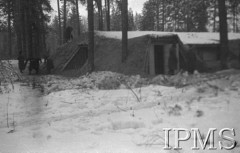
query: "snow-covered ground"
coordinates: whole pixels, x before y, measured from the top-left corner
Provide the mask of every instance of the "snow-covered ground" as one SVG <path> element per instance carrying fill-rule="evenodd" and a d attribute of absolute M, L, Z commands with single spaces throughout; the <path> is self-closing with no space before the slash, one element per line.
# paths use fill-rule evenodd
<path fill-rule="evenodd" d="M 156 84 L 163 77 L 157 77 L 148 82 L 153 82 L 155 83 L 136 88 L 132 83 L 129 88 L 123 83 L 111 90 L 99 89 L 99 85 L 104 75 L 111 76 L 109 80 L 115 75 L 111 72 L 100 72 L 77 78 L 65 78 L 57 76 L 24 76 L 25 82 L 15 82 L 13 92 L 0 94 L 0 153 L 112 153 L 153 153 L 166 152 L 170 153 L 179 152 L 185 153 L 196 152 L 236 153 L 240 152 L 240 85 L 240 72 L 235 70 L 229 70 L 218 74 L 210 75 L 205 75 L 183 76 L 192 80 L 199 80 L 190 85 L 181 88 L 169 87 Z M 193 136 L 187 142 L 181 142 L 180 146 L 184 149 L 179 151 L 173 150 L 164 150 L 164 135 L 163 128 L 199 128 L 205 137 L 209 128 L 217 128 L 215 135 L 215 144 L 218 150 L 206 150 L 192 151 L 193 143 Z M 238 143 L 234 150 L 219 150 L 218 141 L 222 139 L 217 134 L 223 128 L 234 128 L 236 132 L 236 137 L 232 136 Z M 170 133 L 170 145 L 174 147 L 174 132 Z M 137 76 L 131 76 L 132 80 L 142 80 Z M 41 82 L 40 87 L 37 80 L 46 80 Z M 25 80 L 31 80 L 29 83 Z"/>

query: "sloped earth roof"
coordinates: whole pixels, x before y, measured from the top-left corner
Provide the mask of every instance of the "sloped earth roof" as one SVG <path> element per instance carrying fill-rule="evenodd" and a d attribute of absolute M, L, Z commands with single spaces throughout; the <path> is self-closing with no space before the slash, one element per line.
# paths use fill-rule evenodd
<path fill-rule="evenodd" d="M 95 49 L 96 47 L 95 54 L 95 71 L 108 71 L 117 72 L 130 75 L 133 74 L 141 74 L 141 75 L 145 74 L 144 69 L 144 64 L 146 61 L 146 51 L 148 43 L 148 38 L 143 36 L 141 37 L 134 37 L 133 39 L 129 39 L 128 44 L 128 60 L 122 64 L 121 59 L 121 40 L 117 39 L 107 38 L 102 38 L 97 36 L 95 40 Z"/>
<path fill-rule="evenodd" d="M 157 35 L 158 37 L 165 36 L 170 36 L 175 35 L 177 34 L 182 42 L 185 44 L 218 44 L 220 39 L 219 33 L 200 32 L 165 32 L 147 31 L 132 31 L 128 32 L 128 37 L 129 39 L 146 35 L 155 36 Z M 121 39 L 122 37 L 122 35 L 121 31 L 114 31 L 108 32 L 104 31 L 104 32 L 97 31 L 96 34 L 100 36 L 103 36 L 108 38 Z M 238 33 L 230 33 L 228 34 L 229 40 L 240 40 L 240 34 Z"/>
<path fill-rule="evenodd" d="M 163 37 L 167 37 L 178 36 L 181 41 L 185 44 L 219 44 L 219 33 L 185 33 L 163 32 L 145 31 L 141 31 L 128 32 L 129 44 L 129 57 L 126 63 L 121 63 L 121 41 L 122 33 L 119 31 L 104 32 L 96 31 L 95 48 L 96 49 L 95 56 L 95 71 L 110 71 L 117 72 L 125 74 L 141 74 L 141 75 L 145 74 L 144 69 L 146 61 L 146 51 L 148 44 L 148 40 L 149 36 L 153 38 L 158 37 L 158 38 Z M 52 56 L 55 66 L 54 73 L 62 71 L 64 66 L 69 59 L 74 55 L 78 47 L 77 42 L 72 42 L 58 48 L 58 50 L 56 54 Z M 233 33 L 229 33 L 229 40 L 240 40 L 240 34 Z"/>
<path fill-rule="evenodd" d="M 56 53 L 50 56 L 51 60 L 52 58 L 54 62 L 54 67 L 53 72 L 56 73 L 63 71 L 66 65 L 71 58 L 71 57 L 75 55 L 79 48 L 79 44 L 75 42 L 70 42 L 65 44 L 64 44 L 58 48 Z M 44 69 L 47 67 L 42 68 Z"/>

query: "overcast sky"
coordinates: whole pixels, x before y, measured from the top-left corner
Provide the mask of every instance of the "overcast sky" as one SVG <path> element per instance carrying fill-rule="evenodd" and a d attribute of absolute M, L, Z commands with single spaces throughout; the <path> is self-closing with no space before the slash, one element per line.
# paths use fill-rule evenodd
<path fill-rule="evenodd" d="M 140 13 L 142 11 L 143 3 L 147 0 L 128 0 L 129 8 L 133 8 L 132 9 L 134 13 L 136 12 Z M 53 8 L 55 11 L 54 10 L 53 15 L 56 15 L 57 11 L 57 1 L 55 0 L 51 0 L 51 4 Z M 87 16 L 87 12 L 85 7 L 84 6 L 80 6 L 80 15 L 85 16 Z"/>

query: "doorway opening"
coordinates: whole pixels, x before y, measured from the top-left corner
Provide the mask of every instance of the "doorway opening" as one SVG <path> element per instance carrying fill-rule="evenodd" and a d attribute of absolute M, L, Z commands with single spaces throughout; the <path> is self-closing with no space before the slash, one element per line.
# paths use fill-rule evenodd
<path fill-rule="evenodd" d="M 164 46 L 162 45 L 155 45 L 154 48 L 154 55 L 155 69 L 155 73 L 156 75 L 160 74 L 164 74 Z"/>

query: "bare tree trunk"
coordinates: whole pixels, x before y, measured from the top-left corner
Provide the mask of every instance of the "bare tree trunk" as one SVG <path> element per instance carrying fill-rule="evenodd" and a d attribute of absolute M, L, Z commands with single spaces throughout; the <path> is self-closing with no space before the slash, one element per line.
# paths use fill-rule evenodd
<path fill-rule="evenodd" d="M 12 46 L 11 48 L 12 44 L 12 42 L 11 39 L 12 41 L 11 35 L 12 31 L 11 33 L 11 1 L 9 0 L 8 3 L 8 48 L 9 58 L 13 57 L 12 56 Z"/>
<path fill-rule="evenodd" d="M 160 27 L 159 29 L 159 22 L 160 24 L 159 20 L 160 20 L 159 18 L 160 14 L 159 16 L 160 11 L 159 13 L 160 6 L 159 8 L 160 5 L 159 0 L 156 0 L 156 31 L 159 31 Z"/>
<path fill-rule="evenodd" d="M 177 7 L 176 9 L 176 4 L 175 0 L 173 2 L 173 7 L 174 5 L 173 9 L 174 7 L 174 20 L 173 31 L 176 31 L 176 21 L 177 23 L 176 19 L 177 11 L 176 12 Z"/>
<path fill-rule="evenodd" d="M 59 43 L 61 46 L 62 42 L 62 31 L 61 22 L 61 18 L 60 7 L 59 0 L 57 0 L 58 10 L 58 15 L 59 29 Z"/>
<path fill-rule="evenodd" d="M 104 8 L 105 6 L 105 23 L 106 31 L 108 31 L 107 28 L 107 14 L 108 16 L 107 12 L 108 8 L 107 7 L 107 0 L 104 0 L 105 4 Z"/>
<path fill-rule="evenodd" d="M 39 40 L 41 44 L 41 48 L 40 52 L 41 50 L 40 56 L 49 54 L 47 53 L 46 38 L 45 24 L 43 18 L 44 20 L 44 17 L 42 5 L 38 5 L 41 17 L 39 20 L 41 28 L 40 30 L 39 28 Z"/>
<path fill-rule="evenodd" d="M 99 28 L 102 32 L 103 30 L 103 15 L 102 4 L 102 0 L 100 0 L 100 26 L 99 24 L 100 28 Z"/>
<path fill-rule="evenodd" d="M 33 49 L 32 45 L 33 41 L 32 36 L 32 30 L 31 19 L 30 21 L 31 17 L 31 11 L 29 7 L 27 7 L 26 10 L 26 17 L 27 31 L 26 30 L 28 41 L 27 39 L 28 45 L 28 58 L 32 58 L 35 57 L 35 51 Z M 27 0 L 28 4 L 27 6 L 31 5 L 29 4 L 29 0 L 28 1 Z"/>
<path fill-rule="evenodd" d="M 66 6 L 67 0 L 64 0 L 64 2 L 63 6 L 64 4 L 63 8 L 64 6 L 63 11 L 63 34 L 64 38 L 63 39 L 65 44 L 67 42 L 66 37 L 65 30 L 66 32 L 66 27 L 67 17 Z"/>
<path fill-rule="evenodd" d="M 175 3 L 176 13 L 176 31 L 180 30 L 179 29 L 180 24 L 179 21 L 179 13 L 178 14 L 177 12 L 179 12 L 179 4 L 179 0 L 174 0 L 177 2 Z"/>
<path fill-rule="evenodd" d="M 80 36 L 80 32 L 81 34 L 80 27 L 80 20 L 79 11 L 78 0 L 76 0 L 76 5 L 77 19 L 77 32 L 79 38 Z"/>
<path fill-rule="evenodd" d="M 34 37 L 33 35 L 34 40 L 34 44 L 35 50 L 34 48 L 35 53 L 35 57 L 38 58 L 40 58 L 44 47 L 43 45 L 44 45 L 42 41 L 42 34 L 44 34 L 43 31 L 41 31 L 40 27 L 42 26 L 41 23 L 40 18 L 38 17 L 36 17 L 36 28 L 35 26 L 33 33 L 34 31 Z M 44 27 L 45 26 L 41 27 L 44 28 Z M 40 7 L 41 9 L 41 6 Z"/>
<path fill-rule="evenodd" d="M 47 49 L 46 40 L 46 34 L 45 31 L 42 35 L 42 40 L 43 46 L 44 54 L 48 55 L 51 53 L 47 51 L 50 51 Z M 44 24 L 43 23 L 44 32 L 45 30 Z"/>
<path fill-rule="evenodd" d="M 27 32 L 27 21 L 26 19 L 27 17 L 25 8 L 22 8 L 22 13 L 21 17 L 22 21 L 21 19 L 22 25 L 23 25 L 25 26 L 22 26 L 21 31 L 22 29 L 22 42 L 23 42 L 22 44 L 23 54 L 25 57 L 28 56 L 27 42 L 27 38 L 26 34 L 27 36 L 26 30 Z"/>
<path fill-rule="evenodd" d="M 22 15 L 21 8 L 21 2 L 20 0 L 16 0 L 15 2 L 14 13 L 14 21 L 15 19 L 14 25 L 17 36 L 17 42 L 18 52 L 23 52 L 22 47 L 22 32 L 20 24 L 21 20 L 21 13 Z M 25 52 L 22 54 L 25 55 L 27 54 L 24 54 Z"/>
<path fill-rule="evenodd" d="M 238 9 L 237 11 L 238 7 L 236 7 L 235 10 L 235 32 L 237 32 L 237 28 L 238 24 L 237 20 L 238 18 Z"/>
<path fill-rule="evenodd" d="M 128 0 L 122 0 L 122 62 L 125 62 L 127 58 L 128 54 Z"/>
<path fill-rule="evenodd" d="M 98 30 L 103 31 L 103 19 L 102 6 L 102 0 L 96 0 L 98 9 L 98 19 L 99 21 Z"/>
<path fill-rule="evenodd" d="M 239 25 L 238 21 L 239 23 L 239 17 L 238 19 L 239 13 L 240 12 L 236 11 L 236 32 L 240 32 L 239 31 L 238 23 Z M 237 7 L 236 10 L 238 9 Z"/>
<path fill-rule="evenodd" d="M 192 7 L 190 6 L 190 2 L 191 1 L 187 0 L 187 16 L 186 20 L 187 24 L 187 32 L 190 32 L 190 22 L 191 12 L 189 8 L 188 10 L 188 8 Z"/>
<path fill-rule="evenodd" d="M 235 21 L 236 16 L 235 7 L 233 9 L 233 19 L 232 17 L 233 23 L 233 32 L 236 32 L 235 28 L 236 30 L 236 21 L 235 23 L 236 19 Z"/>
<path fill-rule="evenodd" d="M 90 71 L 92 72 L 94 69 L 94 15 L 93 0 L 87 0 L 88 14 L 88 59 L 90 66 Z"/>
<path fill-rule="evenodd" d="M 216 32 L 216 20 L 217 12 L 216 14 L 217 4 L 217 0 L 215 0 L 214 7 L 214 14 L 213 27 L 213 32 Z"/>
<path fill-rule="evenodd" d="M 221 65 L 223 69 L 226 68 L 227 68 L 227 61 L 229 48 L 228 47 L 228 33 L 227 18 L 227 14 L 226 9 L 225 0 L 218 0 L 219 13 L 220 25 L 220 42 L 221 58 Z"/>
<path fill-rule="evenodd" d="M 109 0 L 105 0 L 106 16 L 106 19 L 107 31 L 110 31 L 110 4 Z"/>
<path fill-rule="evenodd" d="M 186 33 L 187 29 L 187 4 L 186 0 L 184 0 L 183 4 L 184 2 L 184 20 L 183 18 L 184 22 L 184 30 Z"/>
<path fill-rule="evenodd" d="M 162 12 L 163 10 L 162 15 L 162 31 L 165 31 L 165 0 L 162 0 Z"/>

